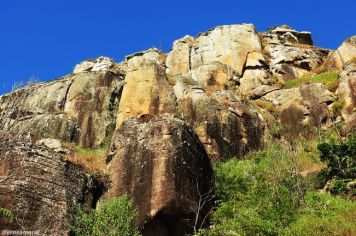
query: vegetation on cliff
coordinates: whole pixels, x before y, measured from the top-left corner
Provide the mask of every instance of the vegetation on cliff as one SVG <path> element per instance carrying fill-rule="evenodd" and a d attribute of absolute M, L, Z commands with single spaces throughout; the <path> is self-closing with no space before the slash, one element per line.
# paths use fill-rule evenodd
<path fill-rule="evenodd" d="M 76 236 L 89 236 L 93 235 L 100 236 L 132 236 L 139 235 L 139 232 L 137 228 L 135 228 L 134 224 L 138 214 L 131 201 L 125 194 L 123 196 L 116 198 L 109 199 L 107 202 L 101 203 L 97 209 L 85 212 L 80 205 L 77 205 L 76 210 L 72 218 L 71 223 L 71 227 L 72 233 Z"/>
<path fill-rule="evenodd" d="M 279 144 L 273 144 L 264 150 L 250 153 L 245 160 L 230 159 L 227 163 L 215 163 L 217 195 L 216 206 L 213 214 L 210 228 L 202 231 L 200 235 L 346 235 L 356 235 L 356 229 L 356 202 L 352 201 L 355 196 L 355 187 L 346 184 L 355 180 L 356 148 L 355 137 L 350 137 L 347 141 L 335 140 L 322 140 L 319 145 L 311 145 L 305 146 L 305 141 L 299 140 L 295 142 L 295 146 L 291 148 L 287 145 Z M 321 172 L 313 170 L 313 165 L 309 165 L 309 173 L 314 171 L 317 175 L 301 176 L 301 169 L 305 168 L 305 158 L 303 157 L 307 152 L 311 156 L 317 155 L 323 161 L 328 164 Z M 324 186 L 327 180 L 332 180 L 330 190 L 333 195 L 327 192 L 315 189 L 315 185 Z M 315 165 L 320 167 L 319 160 L 315 159 Z M 336 137 L 328 133 L 323 136 Z M 303 145 L 305 150 L 300 151 Z"/>

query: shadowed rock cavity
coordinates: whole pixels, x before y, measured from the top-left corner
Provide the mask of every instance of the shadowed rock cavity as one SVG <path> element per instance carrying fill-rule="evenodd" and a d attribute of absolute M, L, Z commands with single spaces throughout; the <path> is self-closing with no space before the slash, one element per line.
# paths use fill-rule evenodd
<path fill-rule="evenodd" d="M 114 134 L 107 158 L 108 166 L 108 173 L 110 174 L 111 186 L 105 198 L 119 196 L 126 193 L 132 198 L 135 205 L 139 210 L 137 225 L 143 225 L 143 235 L 184 235 L 191 232 L 195 217 L 200 211 L 198 224 L 202 224 L 202 220 L 209 212 L 214 189 L 213 172 L 209 159 L 203 145 L 199 142 L 199 138 L 192 129 L 180 120 L 166 116 L 160 116 L 150 119 L 128 118 Z M 199 196 L 205 194 L 209 196 L 205 205 L 202 209 L 198 209 L 199 201 Z"/>

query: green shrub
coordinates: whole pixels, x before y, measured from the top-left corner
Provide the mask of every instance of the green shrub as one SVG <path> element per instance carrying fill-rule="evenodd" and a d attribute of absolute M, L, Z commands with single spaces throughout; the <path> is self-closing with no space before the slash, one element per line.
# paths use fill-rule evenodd
<path fill-rule="evenodd" d="M 14 217 L 14 214 L 9 210 L 5 208 L 1 208 L 0 206 L 0 218 L 1 216 L 5 217 L 10 218 L 10 219 Z"/>
<path fill-rule="evenodd" d="M 213 227 L 208 230 L 207 234 L 212 235 L 276 235 L 280 230 L 291 223 L 295 217 L 296 209 L 299 205 L 305 190 L 304 186 L 295 169 L 295 164 L 290 153 L 277 144 L 264 151 L 253 153 L 248 156 L 247 160 L 240 161 L 233 159 L 225 163 L 216 166 L 216 181 L 218 205 L 213 215 Z"/>
<path fill-rule="evenodd" d="M 292 236 L 296 235 L 305 236 L 317 236 L 328 235 L 332 236 L 345 235 L 356 235 L 356 202 L 351 201 L 329 195 L 329 194 L 313 192 L 309 192 L 306 196 L 303 206 L 299 209 L 299 214 L 296 220 L 281 232 L 281 235 L 288 235 Z"/>
<path fill-rule="evenodd" d="M 355 137 L 351 137 L 348 141 L 344 142 L 323 142 L 318 145 L 318 149 L 320 152 L 320 157 L 322 161 L 326 162 L 327 166 L 327 170 L 328 178 L 330 179 L 335 176 L 342 178 L 356 178 L 356 135 Z"/>
<path fill-rule="evenodd" d="M 282 86 L 285 88 L 291 88 L 296 87 L 302 84 L 311 83 L 321 83 L 325 85 L 327 89 L 331 91 L 335 91 L 338 86 L 339 82 L 338 77 L 338 72 L 336 71 L 328 71 L 330 72 L 326 72 L 310 76 L 302 76 L 302 77 L 291 80 L 286 81 L 284 85 Z"/>
<path fill-rule="evenodd" d="M 80 206 L 77 206 L 75 213 L 72 218 L 71 229 L 74 235 L 81 236 L 87 236 L 91 235 L 100 236 L 114 236 L 118 235 L 123 236 L 128 236 L 139 235 L 139 231 L 135 228 L 134 223 L 138 215 L 137 210 L 133 207 L 132 203 L 126 195 L 118 198 L 113 198 L 104 203 L 101 204 L 96 211 L 91 211 L 88 213 L 84 212 Z"/>
<path fill-rule="evenodd" d="M 87 213 L 82 209 L 81 205 L 76 205 L 75 211 L 72 217 L 71 222 L 71 230 L 74 235 L 79 236 L 91 236 L 93 233 L 93 226 L 95 222 L 95 212 L 93 211 L 89 211 L 91 212 Z"/>

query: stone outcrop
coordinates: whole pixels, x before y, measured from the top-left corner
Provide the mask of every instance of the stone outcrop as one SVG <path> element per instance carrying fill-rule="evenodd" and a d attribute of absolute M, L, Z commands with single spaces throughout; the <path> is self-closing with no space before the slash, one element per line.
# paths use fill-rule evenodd
<path fill-rule="evenodd" d="M 108 71 L 108 70 L 113 68 L 115 65 L 114 61 L 109 58 L 105 57 L 100 57 L 98 58 L 84 61 L 79 64 L 75 66 L 73 73 L 91 72 Z"/>
<path fill-rule="evenodd" d="M 276 108 L 282 116 L 287 118 L 290 117 L 292 118 L 296 116 L 301 118 L 297 121 L 302 123 L 303 119 L 306 124 L 309 120 L 312 124 L 319 125 L 326 122 L 329 117 L 329 112 L 328 105 L 332 104 L 335 100 L 335 96 L 320 83 L 312 83 L 310 84 L 303 84 L 295 88 L 287 89 L 275 90 L 269 93 L 262 97 L 264 99 L 271 102 Z M 292 123 L 290 121 L 284 122 L 285 118 L 282 118 L 282 123 L 288 124 Z M 303 116 L 291 114 L 295 112 L 299 114 L 303 113 Z"/>
<path fill-rule="evenodd" d="M 19 230 L 36 231 L 40 235 L 68 235 L 70 215 L 73 212 L 75 204 L 87 202 L 89 206 L 94 207 L 95 203 L 89 195 L 93 193 L 93 188 L 87 186 L 87 178 L 81 167 L 72 164 L 64 160 L 62 155 L 49 149 L 17 141 L 6 141 L 2 140 L 0 143 L 0 207 L 9 209 L 16 215 L 12 221 L 4 218 L 0 218 L 0 230 Z M 101 195 L 95 195 L 96 200 Z"/>
<path fill-rule="evenodd" d="M 117 196 L 127 193 L 139 210 L 138 226 L 144 223 L 144 235 L 183 235 L 191 230 L 187 224 L 191 224 L 198 211 L 199 195 L 214 191 L 213 182 L 213 174 L 209 159 L 203 146 L 194 131 L 182 121 L 165 116 L 154 117 L 149 116 L 138 118 L 132 118 L 126 119 L 121 127 L 114 134 L 107 159 L 108 165 L 108 173 L 110 173 L 111 187 L 106 195 L 106 198 Z M 206 215 L 211 206 L 208 201 L 203 209 L 199 209 L 202 217 Z"/>
<path fill-rule="evenodd" d="M 350 62 L 356 63 L 356 35 L 354 35 L 343 42 L 341 46 L 335 51 L 331 53 L 329 57 L 326 61 L 326 69 L 331 70 L 335 69 L 340 70 L 342 70 L 344 66 Z"/>
<path fill-rule="evenodd" d="M 180 73 L 185 74 L 189 73 L 190 69 L 190 54 L 194 41 L 194 37 L 187 35 L 182 38 L 174 42 L 172 51 L 167 55 L 167 59 L 166 63 L 167 69 L 167 73 L 172 75 Z"/>
<path fill-rule="evenodd" d="M 179 102 L 179 108 L 184 120 L 194 128 L 205 147 L 209 155 L 213 158 L 222 160 L 226 160 L 232 157 L 242 158 L 248 150 L 257 149 L 263 146 L 264 122 L 262 117 L 246 103 L 230 91 L 215 91 L 209 96 L 200 87 L 190 86 L 184 92 L 184 97 Z"/>
<path fill-rule="evenodd" d="M 339 78 L 340 82 L 338 87 L 337 92 L 336 92 L 343 106 L 342 111 L 342 117 L 346 120 L 355 112 L 354 110 L 356 106 L 356 62 L 354 63 L 350 63 L 346 65 L 344 70 L 340 73 Z"/>
<path fill-rule="evenodd" d="M 81 145 L 91 147 L 98 146 L 108 136 L 112 133 L 115 127 L 117 112 L 117 108 L 121 94 L 123 84 L 122 75 L 117 75 L 107 71 L 105 72 L 84 72 L 77 74 L 72 74 L 60 79 L 20 89 L 0 97 L 0 135 L 16 135 L 22 132 L 30 133 L 33 142 L 43 138 L 54 138 L 70 142 L 75 142 Z"/>
<path fill-rule="evenodd" d="M 125 84 L 119 106 L 119 111 L 117 119 L 117 124 L 119 127 L 126 118 L 145 114 L 156 115 L 164 113 L 175 113 L 175 98 L 173 90 L 166 77 L 164 67 L 158 62 L 159 53 L 156 58 L 152 57 L 148 58 L 147 53 L 142 53 L 144 54 L 131 57 L 127 62 L 129 68 L 125 78 Z"/>
<path fill-rule="evenodd" d="M 243 24 L 241 25 L 229 25 L 217 27 L 209 31 L 198 36 L 195 41 L 191 53 L 191 69 L 196 69 L 201 66 L 212 62 L 217 61 L 227 65 L 232 68 L 232 69 L 236 75 L 241 76 L 248 52 L 257 50 L 261 50 L 261 43 L 258 35 L 253 25 L 251 24 Z"/>
<path fill-rule="evenodd" d="M 143 226 L 143 235 L 183 235 L 191 232 L 191 226 L 199 211 L 198 223 L 205 217 L 211 206 L 210 198 L 204 208 L 198 209 L 202 194 L 212 194 L 214 190 L 210 159 L 224 161 L 234 157 L 243 159 L 246 152 L 264 147 L 265 132 L 277 122 L 290 127 L 298 134 L 309 125 L 326 128 L 338 122 L 343 125 L 341 134 L 345 136 L 356 131 L 355 35 L 348 39 L 334 52 L 314 46 L 311 32 L 299 32 L 285 25 L 274 28 L 259 34 L 251 24 L 219 26 L 193 37 L 188 35 L 175 41 L 171 51 L 166 54 L 156 48 L 131 54 L 118 64 L 105 56 L 85 61 L 77 65 L 72 73 L 56 80 L 31 85 L 0 96 L 0 141 L 0 207 L 7 207 L 18 213 L 20 221 L 4 224 L 15 229 L 22 226 L 28 229 L 39 229 L 50 235 L 66 235 L 68 231 L 68 217 L 75 203 L 84 201 L 86 205 L 94 205 L 99 193 L 92 193 L 88 201 L 82 190 L 87 190 L 86 181 L 83 170 L 62 158 L 68 150 L 61 146 L 78 145 L 93 149 L 109 142 L 110 147 L 107 151 L 107 171 L 111 180 L 111 187 L 102 200 L 128 193 L 140 211 L 137 225 Z M 291 88 L 286 82 L 302 76 L 310 76 L 328 70 L 339 71 L 339 85 L 336 92 L 329 90 L 323 84 L 297 80 Z"/>
<path fill-rule="evenodd" d="M 264 33 L 263 38 L 270 44 L 300 44 L 313 45 L 313 40 L 310 32 L 302 31 L 304 32 L 299 32 L 293 29 L 287 25 L 284 25 L 280 26 L 274 27 L 268 30 L 268 32 Z"/>

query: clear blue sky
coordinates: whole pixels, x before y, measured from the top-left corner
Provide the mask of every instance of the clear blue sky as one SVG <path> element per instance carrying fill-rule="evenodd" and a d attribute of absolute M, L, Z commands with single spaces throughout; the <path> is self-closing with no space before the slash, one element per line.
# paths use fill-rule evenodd
<path fill-rule="evenodd" d="M 3 0 L 0 4 L 0 94 L 9 91 L 14 81 L 25 81 L 35 75 L 42 81 L 56 78 L 71 72 L 75 65 L 84 59 L 105 55 L 120 61 L 125 55 L 154 46 L 161 48 L 166 52 L 170 49 L 173 41 L 187 34 L 195 35 L 217 25 L 243 23 L 253 23 L 259 31 L 263 31 L 272 26 L 287 24 L 299 30 L 311 31 L 316 45 L 328 48 L 336 48 L 349 36 L 356 34 L 356 0 L 328 0 L 268 1 L 246 0 L 241 1 L 225 0 L 214 1 L 210 0 L 164 0 L 137 1 L 103 0 L 99 1 L 85 0 Z"/>

